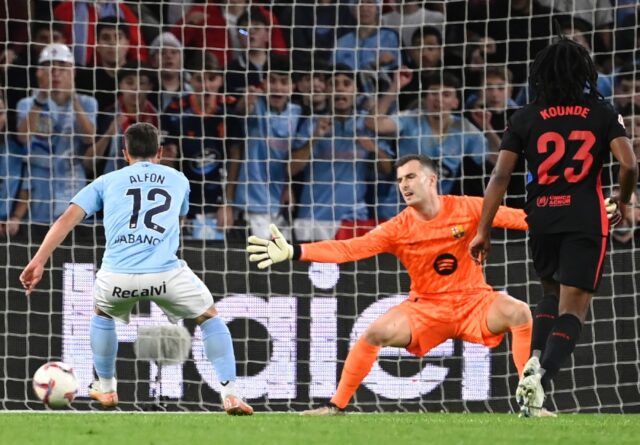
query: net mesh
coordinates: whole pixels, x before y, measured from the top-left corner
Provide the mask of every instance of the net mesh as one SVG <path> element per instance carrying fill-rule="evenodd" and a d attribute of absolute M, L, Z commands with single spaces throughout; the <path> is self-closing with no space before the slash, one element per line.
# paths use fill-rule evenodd
<path fill-rule="evenodd" d="M 27 300 L 17 279 L 51 224 L 82 185 L 125 164 L 122 154 L 124 131 L 134 122 L 149 122 L 160 128 L 166 164 L 183 171 L 191 183 L 190 209 L 179 254 L 208 285 L 233 336 L 241 392 L 258 411 L 301 410 L 326 401 L 333 395 L 349 347 L 373 320 L 404 298 L 410 285 L 403 268 L 393 257 L 382 256 L 346 265 L 298 263 L 263 272 L 249 266 L 243 247 L 247 233 L 262 235 L 269 222 L 278 223 L 288 238 L 300 241 L 350 237 L 362 234 L 401 209 L 390 164 L 399 156 L 420 152 L 438 161 L 442 193 L 482 195 L 508 118 L 528 100 L 527 75 L 532 58 L 558 34 L 567 35 L 589 48 L 600 73 L 598 88 L 622 115 L 636 150 L 640 139 L 637 3 L 629 0 L 557 1 L 292 1 L 204 2 L 35 1 L 0 0 L 2 103 L 0 119 L 0 314 L 0 397 L 3 409 L 43 409 L 30 388 L 31 375 L 44 361 L 61 360 L 73 365 L 81 385 L 73 410 L 97 409 L 87 396 L 87 386 L 94 378 L 88 333 L 93 284 L 105 243 L 100 214 L 79 226 L 54 255 L 38 288 Z M 637 209 L 613 233 L 601 286 L 574 356 L 556 380 L 550 409 L 587 412 L 638 412 L 640 362 L 638 286 Z M 397 348 L 385 348 L 353 400 L 352 409 L 364 411 L 514 411 L 513 393 L 517 380 L 507 337 L 495 350 L 451 339 L 419 359 Z M 119 344 L 117 372 L 122 410 L 219 410 L 219 385 L 204 352 L 200 330 L 192 321 L 183 322 L 193 337 L 191 354 L 184 365 L 158 366 L 135 358 L 133 345 L 140 327 L 168 322 L 160 310 L 149 303 L 138 306 L 129 325 L 117 325 Z M 541 296 L 523 234 L 494 232 L 494 245 L 486 273 L 489 284 L 533 305 Z M 524 204 L 525 166 L 519 164 L 506 201 L 517 208 Z M 605 194 L 610 194 L 616 169 L 608 163 L 604 173 Z"/>

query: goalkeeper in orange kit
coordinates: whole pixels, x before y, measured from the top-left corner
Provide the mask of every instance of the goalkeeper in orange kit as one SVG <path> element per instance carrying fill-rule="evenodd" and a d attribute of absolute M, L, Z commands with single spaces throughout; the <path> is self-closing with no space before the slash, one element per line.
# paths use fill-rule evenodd
<path fill-rule="evenodd" d="M 505 333 L 511 331 L 513 360 L 520 375 L 530 354 L 532 319 L 528 305 L 504 293 L 494 291 L 485 281 L 482 266 L 475 263 L 467 253 L 470 239 L 477 229 L 482 203 L 481 197 L 438 195 L 436 167 L 427 156 L 409 154 L 396 162 L 398 186 L 408 207 L 393 218 L 361 237 L 340 241 L 331 240 L 290 246 L 275 226 L 271 225 L 273 240 L 267 240 L 252 236 L 248 239 L 249 259 L 262 269 L 278 262 L 294 259 L 304 261 L 339 263 L 360 260 L 383 252 L 395 254 L 406 268 L 411 279 L 410 297 L 373 322 L 355 344 L 347 356 L 337 390 L 328 405 L 302 413 L 310 415 L 334 415 L 342 412 L 376 360 L 382 346 L 402 347 L 420 357 L 447 339 L 457 339 L 485 345 L 492 348 L 500 344 Z M 522 210 L 500 207 L 494 222 L 495 227 L 526 230 L 525 214 Z"/>

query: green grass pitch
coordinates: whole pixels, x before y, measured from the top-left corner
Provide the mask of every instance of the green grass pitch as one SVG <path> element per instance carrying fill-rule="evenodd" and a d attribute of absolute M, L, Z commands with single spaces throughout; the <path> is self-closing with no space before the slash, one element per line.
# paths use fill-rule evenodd
<path fill-rule="evenodd" d="M 232 417 L 221 414 L 155 414 L 133 413 L 20 413 L 0 413 L 0 444 L 20 444 L 145 445 L 179 444 L 184 445 L 211 444 L 297 444 L 308 445 L 319 444 L 446 445 L 450 444 L 495 445 L 501 444 L 572 445 L 604 444 L 615 445 L 640 443 L 640 415 L 630 415 L 564 414 L 557 418 L 520 419 L 515 414 L 436 414 L 432 413 L 398 414 L 354 414 L 338 417 L 306 418 L 293 413 L 281 414 L 258 413 L 251 417 Z"/>

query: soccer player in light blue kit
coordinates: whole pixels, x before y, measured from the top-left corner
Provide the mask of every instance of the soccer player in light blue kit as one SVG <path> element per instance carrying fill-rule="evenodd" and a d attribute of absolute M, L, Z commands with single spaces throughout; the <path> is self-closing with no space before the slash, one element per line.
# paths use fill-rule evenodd
<path fill-rule="evenodd" d="M 124 154 L 129 166 L 102 176 L 81 190 L 72 200 L 68 208 L 50 229 L 38 251 L 22 273 L 20 279 L 28 296 L 42 278 L 44 267 L 50 256 L 72 229 L 86 217 L 103 209 L 106 245 L 101 268 L 97 274 L 94 293 L 95 313 L 91 318 L 90 336 L 95 368 L 99 379 L 90 389 L 90 396 L 106 408 L 115 407 L 118 403 L 115 373 L 116 358 L 118 345 L 114 317 L 128 324 L 131 310 L 139 300 L 150 300 L 156 303 L 173 323 L 185 318 L 195 319 L 202 329 L 206 354 L 222 384 L 222 399 L 225 412 L 234 415 L 250 415 L 254 410 L 235 393 L 236 365 L 230 332 L 216 311 L 211 294 L 204 284 L 176 254 L 179 242 L 180 220 L 188 212 L 189 182 L 183 174 L 171 168 L 159 164 L 163 152 L 158 143 L 158 131 L 152 124 L 138 123 L 129 127 L 125 133 L 125 145 Z"/>

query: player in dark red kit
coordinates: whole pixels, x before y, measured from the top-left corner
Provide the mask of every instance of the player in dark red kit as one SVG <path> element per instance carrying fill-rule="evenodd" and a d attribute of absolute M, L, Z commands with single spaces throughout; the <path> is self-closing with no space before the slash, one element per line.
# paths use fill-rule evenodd
<path fill-rule="evenodd" d="M 512 116 L 502 141 L 500 153 L 485 195 L 478 233 L 469 246 L 472 257 L 479 262 L 483 262 L 490 249 L 490 232 L 493 219 L 502 200 L 513 170 L 520 155 L 525 155 L 530 178 L 527 188 L 526 210 L 533 262 L 544 288 L 544 296 L 534 310 L 532 352 L 516 391 L 516 397 L 523 416 L 539 416 L 551 380 L 572 353 L 586 317 L 591 299 L 600 282 L 610 226 L 601 187 L 601 170 L 611 151 L 619 163 L 619 193 L 610 199 L 619 207 L 612 218 L 617 219 L 631 198 L 638 176 L 636 160 L 630 141 L 627 137 L 622 119 L 596 89 L 597 73 L 589 54 L 582 46 L 565 38 L 561 39 L 540 52 L 533 63 L 529 82 L 535 100 Z"/>

